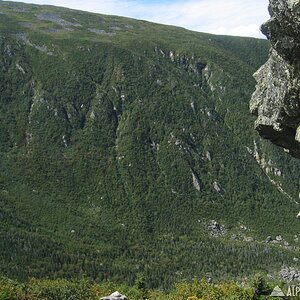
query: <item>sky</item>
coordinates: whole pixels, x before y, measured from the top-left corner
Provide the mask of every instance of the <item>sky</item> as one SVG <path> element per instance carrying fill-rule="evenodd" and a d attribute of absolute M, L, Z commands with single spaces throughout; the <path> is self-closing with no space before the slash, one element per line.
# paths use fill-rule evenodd
<path fill-rule="evenodd" d="M 191 30 L 210 33 L 242 36 L 263 37 L 259 29 L 260 25 L 269 18 L 267 7 L 268 5 L 268 0 L 172 0 L 151 0 L 74 0 L 21 0 L 23 1 L 13 0 L 19 2 L 24 2 L 38 4 L 45 4 L 68 7 L 70 8 L 99 13 L 106 14 L 123 16 L 155 22 L 164 24 L 180 26 Z"/>

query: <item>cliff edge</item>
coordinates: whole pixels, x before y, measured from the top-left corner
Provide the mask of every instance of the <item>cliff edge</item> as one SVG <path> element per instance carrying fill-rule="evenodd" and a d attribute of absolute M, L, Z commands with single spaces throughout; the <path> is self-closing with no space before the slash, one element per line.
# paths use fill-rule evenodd
<path fill-rule="evenodd" d="M 255 123 L 255 127 L 261 136 L 272 141 L 276 145 L 283 147 L 293 156 L 300 158 L 300 0 L 270 0 L 269 9 L 271 19 L 262 25 L 261 29 L 270 41 L 272 46 L 269 59 L 254 75 L 257 82 L 256 90 L 252 96 L 250 103 L 250 111 L 257 116 Z"/>

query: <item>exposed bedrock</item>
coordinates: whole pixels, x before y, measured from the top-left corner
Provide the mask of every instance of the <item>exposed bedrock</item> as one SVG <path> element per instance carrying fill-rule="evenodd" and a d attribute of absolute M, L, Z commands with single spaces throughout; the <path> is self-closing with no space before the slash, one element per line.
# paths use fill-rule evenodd
<path fill-rule="evenodd" d="M 254 75 L 257 82 L 256 90 L 252 96 L 250 103 L 250 109 L 253 114 L 257 115 L 255 126 L 261 136 L 272 141 L 275 144 L 283 147 L 293 156 L 300 158 L 300 0 L 270 0 L 269 9 L 271 19 L 262 25 L 261 29 L 270 41 L 272 46 L 269 59 Z"/>

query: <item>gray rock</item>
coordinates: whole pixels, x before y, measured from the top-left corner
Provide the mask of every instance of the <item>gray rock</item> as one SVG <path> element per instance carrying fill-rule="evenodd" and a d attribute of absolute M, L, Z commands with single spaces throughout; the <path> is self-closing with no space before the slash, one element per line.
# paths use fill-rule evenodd
<path fill-rule="evenodd" d="M 273 240 L 271 236 L 268 236 L 265 241 L 267 243 L 269 243 Z"/>
<path fill-rule="evenodd" d="M 6 44 L 5 49 L 4 47 L 4 52 L 7 56 L 12 57 L 14 54 L 10 45 L 11 44 Z"/>
<path fill-rule="evenodd" d="M 113 293 L 110 296 L 102 297 L 101 300 L 127 300 L 129 299 L 125 296 L 121 294 L 117 291 Z"/>
<path fill-rule="evenodd" d="M 203 187 L 202 183 L 199 177 L 192 171 L 192 178 L 193 184 L 196 190 L 200 192 L 202 191 Z"/>
<path fill-rule="evenodd" d="M 281 270 L 279 273 L 280 278 L 284 281 L 288 282 L 295 281 L 300 281 L 300 274 L 299 270 L 296 269 L 291 267 L 286 267 L 282 269 Z"/>
<path fill-rule="evenodd" d="M 235 234 L 232 234 L 231 239 L 233 240 L 237 240 L 238 238 L 239 237 Z"/>
<path fill-rule="evenodd" d="M 250 242 L 248 243 L 254 242 L 254 238 L 252 237 L 246 237 L 245 235 L 244 240 L 246 242 Z"/>
<path fill-rule="evenodd" d="M 50 13 L 44 13 L 36 15 L 37 19 L 43 21 L 47 21 L 55 23 L 63 27 L 73 26 L 76 27 L 81 27 L 82 25 L 76 22 L 73 22 L 67 21 L 63 19 L 57 15 Z"/>
<path fill-rule="evenodd" d="M 266 64 L 259 69 L 254 75 L 257 82 L 257 86 L 250 102 L 250 109 L 253 114 L 257 115 L 255 126 L 261 136 L 270 140 L 275 144 L 285 148 L 293 156 L 300 158 L 300 63 L 300 0 L 270 0 L 269 8 L 271 19 L 262 25 L 262 31 L 271 42 L 272 48 L 269 59 Z"/>
<path fill-rule="evenodd" d="M 213 160 L 211 159 L 211 155 L 209 151 L 206 152 L 206 157 L 208 161 L 209 161 Z"/>
<path fill-rule="evenodd" d="M 221 224 L 214 220 L 213 220 L 208 224 L 208 228 L 212 236 L 217 237 L 219 237 L 227 235 L 227 230 L 224 225 Z"/>
<path fill-rule="evenodd" d="M 223 193 L 223 190 L 219 183 L 215 181 L 213 184 L 213 188 L 214 188 L 216 192 L 221 193 Z"/>

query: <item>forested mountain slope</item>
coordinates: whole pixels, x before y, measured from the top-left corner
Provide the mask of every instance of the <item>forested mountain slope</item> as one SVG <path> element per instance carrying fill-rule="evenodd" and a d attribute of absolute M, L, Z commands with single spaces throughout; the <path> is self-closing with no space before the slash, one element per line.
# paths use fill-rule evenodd
<path fill-rule="evenodd" d="M 253 119 L 249 113 L 248 103 L 255 84 L 252 73 L 267 60 L 269 46 L 267 41 L 248 38 L 217 36 L 125 18 L 101 15 L 47 6 L 39 6 L 0 1 L 0 8 L 0 209 L 0 273 L 22 279 L 29 277 L 69 277 L 83 275 L 98 279 L 109 279 L 133 282 L 138 274 L 143 274 L 148 285 L 155 287 L 167 287 L 175 281 L 209 274 L 214 277 L 242 277 L 258 271 L 275 273 L 284 266 L 297 267 L 299 254 L 298 236 L 300 224 L 296 217 L 298 210 L 300 163 L 259 138 L 253 127 Z"/>

